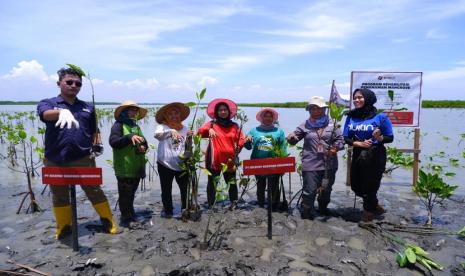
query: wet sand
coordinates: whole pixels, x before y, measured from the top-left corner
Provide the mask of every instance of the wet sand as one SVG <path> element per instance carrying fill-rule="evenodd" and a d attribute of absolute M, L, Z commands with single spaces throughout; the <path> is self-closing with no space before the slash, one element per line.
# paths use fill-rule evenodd
<path fill-rule="evenodd" d="M 359 227 L 361 200 L 353 209 L 354 197 L 341 182 L 336 185 L 330 206 L 331 216 L 321 216 L 312 221 L 300 219 L 298 209 L 290 213 L 273 213 L 273 240 L 267 239 L 267 211 L 254 205 L 254 191 L 250 191 L 236 210 L 223 214 L 227 208 L 220 203 L 212 218 L 210 230 L 215 232 L 221 220 L 220 235 L 211 240 L 212 248 L 202 251 L 199 245 L 203 238 L 208 216 L 204 207 L 201 222 L 185 222 L 179 219 L 179 205 L 173 219 L 160 218 L 162 206 L 156 184 L 149 183 L 145 192 L 138 191 L 135 204 L 141 221 L 117 235 L 102 234 L 99 218 L 82 192 L 78 193 L 78 212 L 80 252 L 73 252 L 70 239 L 63 241 L 54 241 L 55 223 L 51 209 L 51 199 L 47 192 L 42 196 L 37 185 L 36 195 L 43 212 L 32 214 L 15 214 L 21 196 L 13 196 L 20 192 L 18 188 L 3 186 L 1 206 L 2 216 L 0 220 L 0 270 L 11 270 L 21 273 L 30 273 L 6 261 L 10 259 L 54 275 L 295 275 L 429 275 L 421 268 L 400 268 L 395 260 L 396 247 L 370 232 Z M 431 256 L 445 267 L 444 271 L 433 271 L 434 275 L 465 275 L 465 271 L 460 264 L 465 262 L 465 240 L 452 236 L 441 235 L 423 236 L 406 233 L 394 233 L 399 236 L 424 248 Z M 380 203 L 386 207 L 387 213 L 379 221 L 408 225 L 420 225 L 426 221 L 426 212 L 415 194 L 411 193 L 409 186 L 384 183 L 380 191 Z M 436 226 L 456 231 L 465 225 L 464 202 L 446 201 L 444 205 L 436 207 L 434 211 Z M 117 199 L 117 191 L 105 191 L 113 208 Z M 201 203 L 206 199 L 201 186 Z M 113 213 L 119 219 L 119 210 Z M 174 201 L 178 202 L 179 198 L 175 196 Z M 463 197 L 455 196 L 460 201 Z"/>

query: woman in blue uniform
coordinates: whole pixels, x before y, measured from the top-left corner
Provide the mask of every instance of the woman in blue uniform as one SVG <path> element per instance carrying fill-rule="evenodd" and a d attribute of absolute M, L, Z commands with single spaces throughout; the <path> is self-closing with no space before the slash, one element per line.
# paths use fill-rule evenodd
<path fill-rule="evenodd" d="M 377 109 L 374 106 L 377 100 L 376 96 L 373 91 L 366 89 L 356 89 L 353 94 L 353 103 L 355 108 L 350 111 L 346 120 L 343 133 L 344 139 L 347 144 L 353 146 L 353 151 L 350 182 L 351 187 L 355 194 L 363 199 L 363 206 L 362 221 L 367 222 L 373 220 L 374 217 L 386 212 L 378 203 L 377 193 L 379 189 L 382 176 L 385 170 L 386 160 L 386 150 L 383 144 L 392 142 L 394 137 L 391 122 L 385 113 L 377 113 Z"/>

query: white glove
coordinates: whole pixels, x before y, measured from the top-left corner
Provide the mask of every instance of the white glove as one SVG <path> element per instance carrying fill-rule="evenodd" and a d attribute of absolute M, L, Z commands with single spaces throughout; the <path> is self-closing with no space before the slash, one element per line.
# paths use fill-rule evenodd
<path fill-rule="evenodd" d="M 71 129 L 73 126 L 74 124 L 74 127 L 79 128 L 79 124 L 72 114 L 68 109 L 61 109 L 59 114 L 59 118 L 56 124 L 54 125 L 57 127 L 59 126 L 61 129 L 66 125 L 68 129 Z"/>

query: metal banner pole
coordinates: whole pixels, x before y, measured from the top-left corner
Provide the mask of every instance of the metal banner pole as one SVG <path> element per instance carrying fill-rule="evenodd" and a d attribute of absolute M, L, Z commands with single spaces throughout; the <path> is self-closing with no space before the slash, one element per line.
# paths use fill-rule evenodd
<path fill-rule="evenodd" d="M 70 196 L 72 215 L 72 235 L 73 247 L 73 251 L 79 251 L 78 236 L 78 228 L 77 217 L 76 198 L 76 192 L 75 185 L 69 185 Z"/>

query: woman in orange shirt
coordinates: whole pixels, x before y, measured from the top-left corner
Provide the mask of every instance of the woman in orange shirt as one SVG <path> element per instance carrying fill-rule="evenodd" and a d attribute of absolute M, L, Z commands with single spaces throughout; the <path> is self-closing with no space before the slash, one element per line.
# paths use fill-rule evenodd
<path fill-rule="evenodd" d="M 204 138 L 209 138 L 209 142 L 206 154 L 206 167 L 212 174 L 208 176 L 207 193 L 207 197 L 209 206 L 214 205 L 216 194 L 215 178 L 220 176 L 222 164 L 228 165 L 227 171 L 223 173 L 224 179 L 229 185 L 229 198 L 231 202 L 237 201 L 238 197 L 238 189 L 236 183 L 236 168 L 235 159 L 242 148 L 244 143 L 244 135 L 237 124 L 230 119 L 236 116 L 237 110 L 237 105 L 231 100 L 219 98 L 212 101 L 208 104 L 207 113 L 212 120 L 204 124 L 197 132 Z"/>

